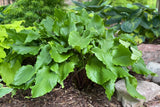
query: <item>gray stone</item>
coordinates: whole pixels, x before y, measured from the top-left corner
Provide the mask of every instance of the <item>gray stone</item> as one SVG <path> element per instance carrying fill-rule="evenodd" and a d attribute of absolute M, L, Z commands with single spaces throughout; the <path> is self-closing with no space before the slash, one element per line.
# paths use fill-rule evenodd
<path fill-rule="evenodd" d="M 158 75 L 157 77 L 153 76 L 153 78 L 150 74 L 147 78 L 148 79 L 150 79 L 154 82 L 160 84 L 160 64 L 159 63 L 151 62 L 147 64 L 147 68 Z"/>
<path fill-rule="evenodd" d="M 142 99 L 137 99 L 132 97 L 132 95 L 131 97 L 127 91 L 126 87 L 125 86 L 125 82 L 124 80 L 120 80 L 117 82 L 116 83 L 115 88 L 116 86 L 117 99 L 122 102 L 123 107 L 139 107 L 143 106 L 143 103 L 153 99 L 155 96 L 160 95 L 160 86 L 159 86 L 156 84 L 152 82 L 144 81 L 138 81 L 137 91 L 142 95 L 146 97 L 146 100 Z"/>

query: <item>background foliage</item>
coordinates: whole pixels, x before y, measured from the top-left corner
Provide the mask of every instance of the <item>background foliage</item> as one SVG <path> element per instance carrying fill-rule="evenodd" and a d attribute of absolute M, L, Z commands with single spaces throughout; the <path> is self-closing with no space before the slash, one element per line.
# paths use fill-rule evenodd
<path fill-rule="evenodd" d="M 63 0 L 16 0 L 15 2 L 7 7 L 3 13 L 5 15 L 5 19 L 4 23 L 8 23 L 12 21 L 19 20 L 24 20 L 27 22 L 23 25 L 28 26 L 32 26 L 35 21 L 40 22 L 41 20 L 47 16 L 55 14 L 54 13 L 54 7 L 58 6 L 62 6 L 63 4 Z"/>

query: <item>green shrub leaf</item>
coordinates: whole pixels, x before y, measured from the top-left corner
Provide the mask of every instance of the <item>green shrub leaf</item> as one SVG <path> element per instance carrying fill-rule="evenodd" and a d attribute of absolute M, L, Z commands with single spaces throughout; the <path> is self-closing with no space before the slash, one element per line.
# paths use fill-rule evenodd
<path fill-rule="evenodd" d="M 49 45 L 45 45 L 42 49 L 40 53 L 37 57 L 37 60 L 35 65 L 36 71 L 41 67 L 45 65 L 48 65 L 52 60 L 52 59 L 49 53 Z"/>
<path fill-rule="evenodd" d="M 50 71 L 49 67 L 45 66 L 43 68 L 38 71 L 36 75 L 36 79 L 35 79 L 36 81 L 34 86 L 30 88 L 33 90 L 31 91 L 33 99 L 34 98 L 35 98 L 43 95 L 49 92 L 55 87 L 57 83 L 57 79 L 58 77 L 54 72 L 50 72 Z"/>
<path fill-rule="evenodd" d="M 70 33 L 68 43 L 69 41 L 69 45 L 70 45 L 74 48 L 79 47 L 81 49 L 86 48 L 84 47 L 88 47 L 87 46 L 90 42 L 92 40 L 90 36 L 90 32 L 89 31 L 85 31 L 82 36 L 79 34 L 79 32 L 74 31 Z"/>
<path fill-rule="evenodd" d="M 57 49 L 56 47 L 52 46 L 51 50 L 49 51 L 51 56 L 51 58 L 53 58 L 55 62 L 61 63 L 62 62 L 66 61 L 72 54 L 73 53 L 60 54 Z"/>
<path fill-rule="evenodd" d="M 132 59 L 131 61 L 131 54 L 130 50 L 122 45 L 119 45 L 117 49 L 113 51 L 113 63 L 116 65 L 127 66 L 132 65 L 133 61 Z"/>
<path fill-rule="evenodd" d="M 140 94 L 136 91 L 136 86 L 135 88 L 134 84 L 137 84 L 137 80 L 135 78 L 131 77 L 126 77 L 125 80 L 127 90 L 132 97 L 141 99 L 145 99 L 145 97 Z M 131 81 L 132 81 L 132 82 L 131 83 Z"/>
<path fill-rule="evenodd" d="M 115 91 L 115 80 L 111 80 L 103 84 L 104 90 L 105 88 L 105 92 L 106 94 L 108 99 L 111 100 L 111 98 Z"/>
<path fill-rule="evenodd" d="M 14 89 L 7 87 L 1 87 L 0 90 L 0 98 L 6 95 L 7 94 L 8 94 Z"/>
<path fill-rule="evenodd" d="M 151 74 L 153 76 L 157 75 L 156 74 L 147 69 L 145 64 L 142 58 L 139 59 L 141 60 L 139 60 L 135 63 L 132 65 L 132 70 L 138 74 L 148 75 Z"/>
<path fill-rule="evenodd" d="M 13 82 L 16 72 L 21 66 L 20 62 L 18 61 L 17 60 L 13 67 L 11 67 L 11 64 L 6 62 L 1 63 L 0 66 L 0 75 L 2 78 L 3 82 L 5 82 L 7 86 Z"/>
<path fill-rule="evenodd" d="M 37 31 L 30 30 L 29 32 L 28 30 L 28 34 L 24 43 L 32 42 L 32 41 L 37 39 L 41 36 L 40 35 Z"/>
<path fill-rule="evenodd" d="M 91 58 L 90 58 L 85 68 L 86 70 L 87 77 L 94 82 L 100 85 L 104 85 L 103 84 L 111 79 L 115 78 L 115 76 L 110 70 L 106 68 L 104 64 L 95 57 Z"/>
<path fill-rule="evenodd" d="M 27 54 L 35 55 L 38 54 L 38 53 L 40 49 L 38 46 L 25 46 L 19 45 L 21 46 L 16 45 L 12 45 L 13 50 L 17 52 L 17 53 L 22 55 Z"/>
<path fill-rule="evenodd" d="M 26 65 L 28 66 L 23 66 L 16 72 L 13 83 L 11 84 L 18 85 L 22 85 L 22 84 L 27 82 L 27 81 L 31 79 L 31 78 L 35 73 L 35 71 L 31 65 Z"/>
<path fill-rule="evenodd" d="M 141 23 L 141 19 L 139 18 L 137 18 L 135 19 L 123 22 L 121 26 L 121 29 L 126 32 L 130 33 L 134 31 L 139 25 Z"/>

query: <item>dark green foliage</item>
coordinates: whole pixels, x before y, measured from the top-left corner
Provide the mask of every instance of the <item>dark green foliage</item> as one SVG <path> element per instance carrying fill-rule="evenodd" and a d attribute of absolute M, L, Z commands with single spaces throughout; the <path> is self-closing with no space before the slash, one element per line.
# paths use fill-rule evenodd
<path fill-rule="evenodd" d="M 5 13 L 5 19 L 4 23 L 8 23 L 15 20 L 24 20 L 26 21 L 24 25 L 27 26 L 32 26 L 35 21 L 38 22 L 39 22 L 44 18 L 47 16 L 55 14 L 54 13 L 54 8 L 57 6 L 62 6 L 63 4 L 63 0 L 16 0 L 14 3 L 9 6 L 8 7 L 3 13 L 4 15 Z"/>
<path fill-rule="evenodd" d="M 0 24 L 3 20 L 4 22 L 4 16 L 3 11 L 9 6 L 0 6 Z"/>
<path fill-rule="evenodd" d="M 82 4 L 82 3 L 75 2 L 81 9 L 84 8 L 86 8 L 90 14 L 92 12 L 97 12 L 103 19 L 104 17 L 104 22 L 106 27 L 112 27 L 116 28 L 119 34 L 124 33 L 128 33 L 135 37 L 136 41 L 142 43 L 140 42 L 145 42 L 145 39 L 147 42 L 151 42 L 155 39 L 159 37 L 160 37 L 160 18 L 158 13 L 156 10 L 145 6 L 137 3 L 134 4 L 130 7 L 116 6 L 112 6 L 108 4 L 110 3 L 104 2 L 99 2 L 98 4 L 90 5 L 86 5 L 86 3 Z M 98 11 L 97 9 L 98 7 Z M 91 8 L 92 7 L 94 8 Z M 99 8 L 100 7 L 102 8 Z"/>

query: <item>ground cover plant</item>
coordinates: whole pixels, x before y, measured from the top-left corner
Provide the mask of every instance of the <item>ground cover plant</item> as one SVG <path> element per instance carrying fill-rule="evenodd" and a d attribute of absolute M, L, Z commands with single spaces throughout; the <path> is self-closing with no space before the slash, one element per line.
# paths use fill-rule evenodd
<path fill-rule="evenodd" d="M 88 2 L 82 3 L 74 1 L 74 3 L 80 7 L 79 9 L 85 8 L 89 13 L 96 12 L 103 18 L 104 18 L 104 22 L 106 27 L 116 27 L 117 30 L 119 34 L 124 33 L 128 33 L 135 37 L 135 40 L 140 43 L 145 42 L 152 42 L 156 39 L 159 38 L 160 32 L 159 27 L 160 29 L 160 19 L 159 14 L 156 10 L 145 6 L 137 3 L 129 6 L 131 7 L 119 6 L 112 6 L 110 2 L 103 0 L 95 2 L 95 0 L 90 1 L 92 2 Z"/>
<path fill-rule="evenodd" d="M 89 79 L 95 83 L 102 86 L 105 90 L 106 94 L 109 100 L 113 94 L 115 90 L 115 83 L 117 79 L 121 78 L 125 79 L 127 89 L 130 95 L 136 98 L 143 99 L 145 98 L 136 91 L 137 81 L 135 77 L 130 74 L 128 67 L 131 67 L 135 73 L 146 75 L 150 74 L 155 75 L 150 71 L 146 69 L 143 59 L 141 58 L 142 54 L 137 48 L 137 44 L 134 40 L 133 37 L 128 34 L 121 34 L 117 37 L 114 37 L 114 30 L 112 29 L 106 30 L 103 19 L 98 15 L 95 14 L 89 15 L 85 9 L 79 11 L 71 10 L 67 12 L 61 9 L 55 9 L 54 16 L 53 18 L 49 17 L 43 20 L 42 20 L 40 24 L 36 23 L 34 28 L 28 29 L 24 28 L 17 31 L 19 27 L 11 28 L 5 28 L 7 35 L 6 41 L 11 41 L 6 45 L 10 48 L 3 49 L 7 57 L 2 57 L 3 60 L 0 65 L 0 75 L 3 81 L 7 87 L 1 85 L 0 92 L 1 97 L 10 92 L 15 93 L 16 90 L 21 89 L 26 90 L 31 88 L 31 95 L 33 96 L 28 96 L 34 98 L 42 96 L 51 91 L 59 83 L 63 88 L 64 86 L 63 82 L 71 72 L 75 73 L 84 71 Z"/>

